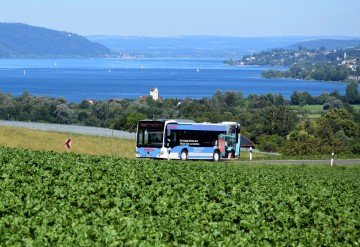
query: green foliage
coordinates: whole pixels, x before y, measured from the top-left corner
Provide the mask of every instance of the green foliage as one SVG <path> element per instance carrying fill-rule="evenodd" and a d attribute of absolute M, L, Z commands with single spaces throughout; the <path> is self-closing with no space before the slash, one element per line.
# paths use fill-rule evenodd
<path fill-rule="evenodd" d="M 350 151 L 355 154 L 359 154 L 360 152 L 360 138 L 354 138 L 351 142 L 349 146 L 351 149 Z"/>
<path fill-rule="evenodd" d="M 358 90 L 358 83 L 351 82 L 348 86 L 347 85 L 345 97 L 346 101 L 350 104 L 360 104 L 360 94 Z"/>
<path fill-rule="evenodd" d="M 297 121 L 297 117 L 295 113 L 291 111 L 288 107 L 284 106 L 277 107 L 271 106 L 273 107 L 267 107 L 263 109 L 260 109 L 254 112 L 252 116 L 253 128 L 253 132 L 254 138 L 263 135 L 273 135 L 286 136 L 295 126 Z"/>
<path fill-rule="evenodd" d="M 343 102 L 339 99 L 338 99 L 335 97 L 332 96 L 328 98 L 325 103 L 323 107 L 324 110 L 329 110 L 337 108 L 342 108 L 343 106 Z"/>
<path fill-rule="evenodd" d="M 144 114 L 140 113 L 131 113 L 126 117 L 126 121 L 125 128 L 127 130 L 135 130 L 137 125 L 138 121 L 143 120 L 147 117 Z"/>
<path fill-rule="evenodd" d="M 138 246 L 180 245 L 189 246 L 217 245 L 232 246 L 238 245 L 251 246 L 282 245 L 321 246 L 359 246 L 358 230 L 360 226 L 359 167 L 291 166 L 262 166 L 197 162 L 188 163 L 169 161 L 139 160 L 33 151 L 16 149 L 0 148 L 0 243 L 5 246 L 123 246 L 127 245 Z"/>
<path fill-rule="evenodd" d="M 282 106 L 287 104 L 287 102 L 282 95 L 275 95 L 268 93 L 270 94 L 264 95 L 262 95 L 250 94 L 247 99 L 248 103 L 248 108 L 252 109 L 263 108 L 271 106 Z"/>
<path fill-rule="evenodd" d="M 327 139 L 321 139 L 321 138 L 310 135 L 305 132 L 299 132 L 295 131 L 290 134 L 290 138 L 282 148 L 281 147 L 280 153 L 289 156 L 295 157 L 308 156 L 310 155 L 315 156 L 321 154 L 329 154 L 333 153 L 339 154 L 344 152 L 345 147 L 341 145 L 341 142 L 337 139 L 332 138 L 325 141 Z"/>
<path fill-rule="evenodd" d="M 258 139 L 259 144 L 257 145 L 257 149 L 267 152 L 279 152 L 281 147 L 283 147 L 285 143 L 286 139 L 277 135 L 262 135 L 264 136 L 260 136 Z"/>
<path fill-rule="evenodd" d="M 281 153 L 286 155 L 293 156 L 315 155 L 322 154 L 329 154 L 333 152 L 337 154 L 345 154 L 350 153 L 359 154 L 357 145 L 360 131 L 360 124 L 353 121 L 353 117 L 346 109 L 340 108 L 342 109 L 335 109 L 331 110 L 314 122 L 306 121 L 299 123 L 294 131 L 290 132 L 287 142 L 281 149 Z"/>
<path fill-rule="evenodd" d="M 56 111 L 55 109 L 54 113 L 57 118 L 59 123 L 64 124 L 71 124 L 76 122 L 77 118 L 77 117 L 74 112 L 74 111 L 69 108 L 68 105 L 64 104 L 60 104 L 56 106 Z"/>
<path fill-rule="evenodd" d="M 267 78 L 280 78 L 284 77 L 284 73 L 282 71 L 270 69 L 268 70 L 267 70 L 261 73 L 261 76 Z"/>
<path fill-rule="evenodd" d="M 314 100 L 315 101 L 313 97 L 307 92 L 295 91 L 291 96 L 291 104 L 294 105 L 303 105 L 301 106 L 308 104 L 313 104 Z"/>
<path fill-rule="evenodd" d="M 353 120 L 353 116 L 345 109 L 341 108 L 342 109 L 334 109 L 330 111 L 325 115 L 322 118 L 325 120 L 330 124 L 333 131 L 335 133 L 339 131 L 344 131 L 345 134 L 350 138 L 355 137 L 359 137 L 359 133 L 360 131 L 359 127 L 359 123 L 355 123 Z"/>

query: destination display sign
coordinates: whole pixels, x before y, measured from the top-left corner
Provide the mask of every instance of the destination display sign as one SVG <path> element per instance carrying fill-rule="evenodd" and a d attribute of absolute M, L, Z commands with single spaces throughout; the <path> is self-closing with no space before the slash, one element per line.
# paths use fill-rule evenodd
<path fill-rule="evenodd" d="M 157 130 L 165 128 L 164 127 L 164 122 L 156 121 L 143 121 L 139 122 L 139 128 L 142 129 L 149 129 L 147 130 L 155 129 Z"/>

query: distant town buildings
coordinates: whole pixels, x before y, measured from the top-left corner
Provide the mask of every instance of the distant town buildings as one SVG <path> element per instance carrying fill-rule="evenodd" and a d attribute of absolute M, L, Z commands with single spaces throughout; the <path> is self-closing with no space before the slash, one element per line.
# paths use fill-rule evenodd
<path fill-rule="evenodd" d="M 357 60 L 356 58 L 350 59 L 346 59 L 347 56 L 345 52 L 344 54 L 344 59 L 345 60 L 341 61 L 341 65 L 345 65 L 346 67 L 347 68 L 353 70 L 351 71 L 356 71 L 356 70 L 359 65 L 357 64 Z"/>

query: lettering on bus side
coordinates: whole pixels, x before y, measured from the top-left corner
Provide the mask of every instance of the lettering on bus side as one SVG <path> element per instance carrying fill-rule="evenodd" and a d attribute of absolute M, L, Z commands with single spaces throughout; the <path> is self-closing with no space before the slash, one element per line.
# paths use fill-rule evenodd
<path fill-rule="evenodd" d="M 200 146 L 199 140 L 192 140 L 184 139 L 180 139 L 180 145 L 184 145 L 195 146 Z"/>

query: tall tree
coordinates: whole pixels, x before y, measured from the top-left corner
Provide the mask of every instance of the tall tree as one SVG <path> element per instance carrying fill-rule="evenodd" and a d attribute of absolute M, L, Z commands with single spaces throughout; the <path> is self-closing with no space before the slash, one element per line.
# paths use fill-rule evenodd
<path fill-rule="evenodd" d="M 354 82 L 352 82 L 347 86 L 346 91 L 345 97 L 346 101 L 350 104 L 360 104 L 360 95 L 358 89 L 358 83 Z"/>

